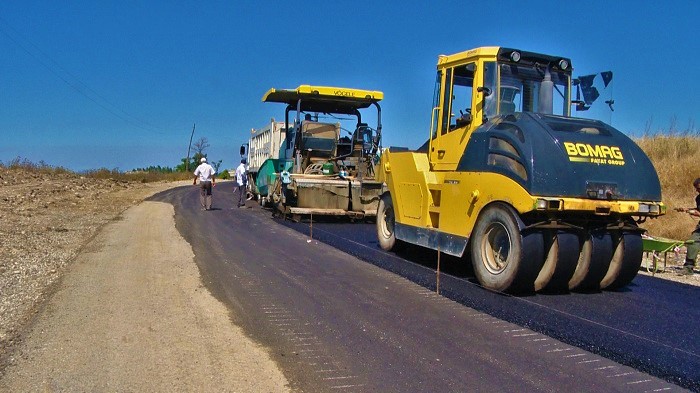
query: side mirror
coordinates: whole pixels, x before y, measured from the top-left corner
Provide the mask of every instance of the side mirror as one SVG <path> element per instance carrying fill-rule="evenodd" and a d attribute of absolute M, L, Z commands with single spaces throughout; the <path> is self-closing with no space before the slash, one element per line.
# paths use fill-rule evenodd
<path fill-rule="evenodd" d="M 245 144 L 240 146 L 240 154 L 241 156 L 245 156 L 246 154 L 246 146 Z"/>
<path fill-rule="evenodd" d="M 491 89 L 487 87 L 481 86 L 479 87 L 477 87 L 477 91 L 481 93 L 483 92 L 487 97 L 491 95 L 492 93 Z"/>

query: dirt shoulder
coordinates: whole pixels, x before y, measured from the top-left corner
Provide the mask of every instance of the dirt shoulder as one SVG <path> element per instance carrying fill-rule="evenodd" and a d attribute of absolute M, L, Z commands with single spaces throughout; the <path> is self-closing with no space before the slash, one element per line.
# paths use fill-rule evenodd
<path fill-rule="evenodd" d="M 179 185 L 175 183 L 134 183 L 108 179 L 104 180 L 88 178 L 66 173 L 52 174 L 27 172 L 23 170 L 0 167 L 0 277 L 0 375 L 9 354 L 19 340 L 23 329 L 51 293 L 54 286 L 80 251 L 81 247 L 105 225 L 113 220 L 129 207 L 158 192 Z"/>
<path fill-rule="evenodd" d="M 229 320 L 227 310 L 200 286 L 198 270 L 192 258 L 192 251 L 176 231 L 171 206 L 142 201 L 155 193 L 190 182 L 164 183 L 139 183 L 108 179 L 96 179 L 68 173 L 35 173 L 0 167 L 0 296 L 0 391 L 151 391 L 155 390 L 238 391 L 286 391 L 284 378 L 263 350 L 250 341 Z"/>
<path fill-rule="evenodd" d="M 9 391 L 260 391 L 268 392 L 287 391 L 287 381 L 263 349 L 248 339 L 229 319 L 226 307 L 212 297 L 201 284 L 192 249 L 175 228 L 173 206 L 155 202 L 143 202 L 126 211 L 121 219 L 106 226 L 85 246 L 65 274 L 57 290 L 37 317 L 16 352 L 0 383 L 0 390 Z"/>

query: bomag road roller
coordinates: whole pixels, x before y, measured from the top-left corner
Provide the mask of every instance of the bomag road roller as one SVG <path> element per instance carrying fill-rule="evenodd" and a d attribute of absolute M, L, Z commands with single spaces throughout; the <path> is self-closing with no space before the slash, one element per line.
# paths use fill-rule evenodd
<path fill-rule="evenodd" d="M 381 140 L 381 108 L 379 104 L 383 97 L 383 92 L 345 88 L 302 85 L 293 90 L 271 89 L 263 97 L 264 102 L 286 103 L 285 120 L 285 137 L 280 150 L 269 192 L 269 199 L 281 211 L 297 219 L 304 215 L 342 215 L 357 218 L 376 215 L 382 184 L 375 179 L 374 167 L 378 160 Z M 367 118 L 377 121 L 374 127 L 368 125 Z M 295 117 L 290 124 L 290 113 Z M 318 121 L 322 118 L 332 121 Z"/>
<path fill-rule="evenodd" d="M 476 278 L 483 287 L 498 291 L 521 292 L 613 289 L 627 286 L 637 274 L 642 258 L 641 221 L 665 213 L 658 176 L 650 160 L 634 142 L 617 130 L 599 121 L 571 117 L 572 66 L 570 59 L 499 47 L 483 47 L 447 56 L 439 55 L 429 138 L 418 150 L 391 147 L 383 152 L 377 168 L 377 179 L 384 183 L 377 218 L 377 233 L 380 246 L 389 251 L 408 242 L 471 260 Z"/>

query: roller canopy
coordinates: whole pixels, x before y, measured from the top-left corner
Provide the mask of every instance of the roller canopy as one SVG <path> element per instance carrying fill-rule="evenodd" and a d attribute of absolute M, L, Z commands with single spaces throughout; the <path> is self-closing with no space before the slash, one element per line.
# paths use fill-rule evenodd
<path fill-rule="evenodd" d="M 301 99 L 301 111 L 308 112 L 347 114 L 354 114 L 357 110 L 365 108 L 383 99 L 383 93 L 379 91 L 372 91 L 346 88 L 302 85 L 293 90 L 283 89 L 270 89 L 262 98 L 262 102 L 276 102 L 285 103 L 291 106 L 296 107 L 298 101 Z"/>

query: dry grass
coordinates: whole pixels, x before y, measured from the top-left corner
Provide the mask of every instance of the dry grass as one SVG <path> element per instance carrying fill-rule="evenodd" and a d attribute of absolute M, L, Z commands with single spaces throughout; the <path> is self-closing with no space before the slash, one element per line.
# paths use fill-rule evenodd
<path fill-rule="evenodd" d="M 110 170 L 102 168 L 104 169 L 93 170 L 85 172 L 84 176 L 99 179 L 112 179 L 124 181 L 146 183 L 162 181 L 170 181 L 191 180 L 193 176 L 189 173 L 181 172 L 164 173 L 156 172 L 144 172 L 140 171 L 136 172 L 120 172 L 116 170 Z"/>
<path fill-rule="evenodd" d="M 51 166 L 43 161 L 43 160 L 38 163 L 35 163 L 25 158 L 18 157 L 10 161 L 5 164 L 0 161 L 0 168 L 19 169 L 35 173 L 47 174 L 52 175 L 72 173 L 73 172 L 62 167 Z"/>
<path fill-rule="evenodd" d="M 53 175 L 62 174 L 74 174 L 96 179 L 108 179 L 120 181 L 146 183 L 165 181 L 170 182 L 184 180 L 191 180 L 193 176 L 189 173 L 179 172 L 167 173 L 138 171 L 134 172 L 121 172 L 117 170 L 111 170 L 104 168 L 77 173 L 62 167 L 52 166 L 42 161 L 36 163 L 24 158 L 18 157 L 6 163 L 0 162 L 0 168 L 3 167 L 10 169 L 20 169 L 32 173 L 36 173 Z"/>
<path fill-rule="evenodd" d="M 687 238 L 695 227 L 697 220 L 684 213 L 675 212 L 673 208 L 684 207 L 694 207 L 694 199 L 697 194 L 692 185 L 693 181 L 700 176 L 700 133 L 696 131 L 687 131 L 683 132 L 670 132 L 647 135 L 634 140 L 646 153 L 656 168 L 662 186 L 662 198 L 668 209 L 666 216 L 653 220 L 649 220 L 641 226 L 652 235 L 681 240 Z"/>

